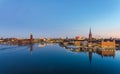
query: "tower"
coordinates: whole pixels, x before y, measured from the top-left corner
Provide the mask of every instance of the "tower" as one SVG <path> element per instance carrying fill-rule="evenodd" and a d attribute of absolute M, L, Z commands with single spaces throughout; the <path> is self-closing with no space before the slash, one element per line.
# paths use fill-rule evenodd
<path fill-rule="evenodd" d="M 30 34 L 30 44 L 34 43 L 33 42 L 33 36 L 34 35 Z"/>
<path fill-rule="evenodd" d="M 90 27 L 89 36 L 89 42 L 92 42 L 92 36 L 91 29 Z"/>
<path fill-rule="evenodd" d="M 91 47 L 92 45 L 92 36 L 91 29 L 90 27 L 89 34 L 88 45 L 89 46 Z"/>
<path fill-rule="evenodd" d="M 34 39 L 33 38 L 33 35 L 31 33 L 30 35 L 30 40 Z"/>

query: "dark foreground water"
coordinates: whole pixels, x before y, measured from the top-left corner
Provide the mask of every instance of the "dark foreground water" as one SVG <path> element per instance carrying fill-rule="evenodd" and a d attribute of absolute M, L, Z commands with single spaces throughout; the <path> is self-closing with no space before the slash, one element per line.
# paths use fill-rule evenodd
<path fill-rule="evenodd" d="M 59 74 L 57 73 L 64 74 L 78 74 L 97 74 L 120 74 L 120 52 L 119 50 L 115 51 L 115 55 L 113 56 L 101 56 L 101 55 L 94 52 L 92 54 L 88 52 L 82 52 L 84 51 L 77 52 L 73 52 L 69 50 L 59 46 L 58 44 L 44 46 L 44 47 L 38 44 L 34 44 L 33 46 L 29 45 L 25 46 L 16 46 L 4 45 L 0 45 L 0 74 L 47 74 L 45 73 L 52 74 L 54 73 Z"/>

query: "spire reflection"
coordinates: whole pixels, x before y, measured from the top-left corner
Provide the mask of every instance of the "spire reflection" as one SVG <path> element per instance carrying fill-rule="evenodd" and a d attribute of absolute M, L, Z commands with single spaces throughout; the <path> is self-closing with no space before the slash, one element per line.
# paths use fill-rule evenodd
<path fill-rule="evenodd" d="M 33 44 L 31 44 L 33 43 L 29 44 L 30 50 L 30 55 L 32 55 L 33 48 Z"/>

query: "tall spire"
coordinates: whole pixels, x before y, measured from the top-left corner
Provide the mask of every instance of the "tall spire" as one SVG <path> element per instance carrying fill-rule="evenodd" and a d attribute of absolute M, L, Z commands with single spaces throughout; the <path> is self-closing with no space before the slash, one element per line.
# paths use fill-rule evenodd
<path fill-rule="evenodd" d="M 89 37 L 88 42 L 89 40 L 89 46 L 92 46 L 92 34 L 91 29 L 90 27 L 89 33 Z"/>
<path fill-rule="evenodd" d="M 89 35 L 89 40 L 91 43 L 92 39 L 92 35 L 91 28 L 90 26 Z"/>
<path fill-rule="evenodd" d="M 89 34 L 93 34 L 91 32 L 91 26 L 90 29 Z"/>

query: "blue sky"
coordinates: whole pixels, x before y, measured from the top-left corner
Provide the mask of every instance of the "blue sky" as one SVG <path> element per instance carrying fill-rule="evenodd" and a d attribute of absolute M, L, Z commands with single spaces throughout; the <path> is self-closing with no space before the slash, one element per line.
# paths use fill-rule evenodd
<path fill-rule="evenodd" d="M 30 32 L 31 33 L 36 37 L 64 37 L 68 36 L 69 37 L 73 37 L 79 35 L 81 35 L 87 37 L 89 32 L 89 28 L 91 27 L 92 28 L 92 32 L 94 37 L 116 37 L 120 38 L 120 30 L 119 32 L 120 26 L 120 0 L 0 0 L 0 37 L 29 37 Z"/>

